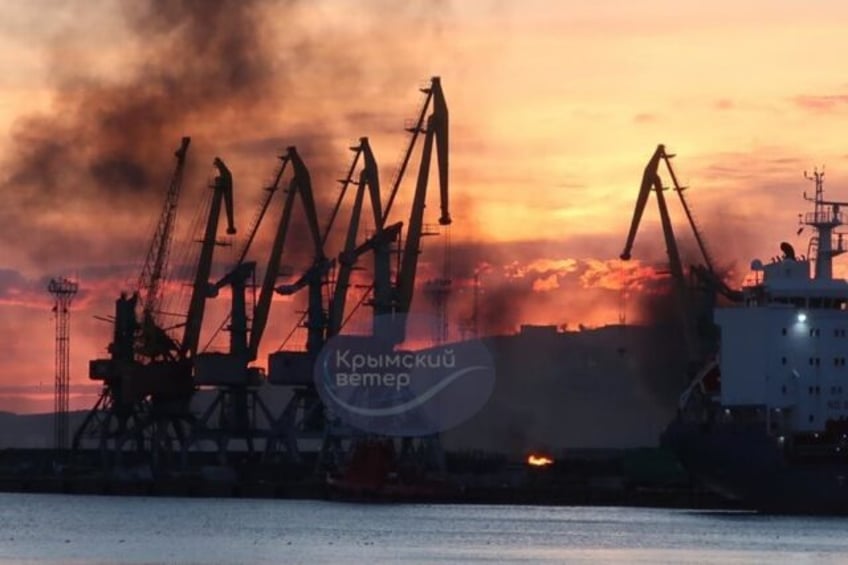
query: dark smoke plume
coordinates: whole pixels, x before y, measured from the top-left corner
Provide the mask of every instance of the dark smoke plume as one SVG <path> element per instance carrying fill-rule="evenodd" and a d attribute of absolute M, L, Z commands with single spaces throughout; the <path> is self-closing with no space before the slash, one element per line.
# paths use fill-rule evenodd
<path fill-rule="evenodd" d="M 54 39 L 48 51 L 48 69 L 54 100 L 50 113 L 19 118 L 12 132 L 13 148 L 2 181 L 6 206 L 0 212 L 0 238 L 10 242 L 25 230 L 34 235 L 24 248 L 32 265 L 112 261 L 117 254 L 137 254 L 150 234 L 143 232 L 157 214 L 173 163 L 170 156 L 184 134 L 193 137 L 185 183 L 199 187 L 198 169 L 208 170 L 213 156 L 250 163 L 251 167 L 233 167 L 242 209 L 252 206 L 251 191 L 273 171 L 275 156 L 288 145 L 297 145 L 311 171 L 323 217 L 335 195 L 335 178 L 347 165 L 346 140 L 387 129 L 387 121 L 352 123 L 352 118 L 384 111 L 373 102 L 381 96 L 414 93 L 416 85 L 435 70 L 418 64 L 415 43 L 403 31 L 413 25 L 425 35 L 441 25 L 435 10 L 387 9 L 395 4 L 379 3 L 369 8 L 364 24 L 349 29 L 308 19 L 309 4 L 287 0 L 141 0 L 116 4 L 125 27 L 121 33 L 128 41 L 114 48 L 128 52 L 115 76 L 103 77 L 89 70 L 85 60 L 72 60 L 69 46 L 82 30 L 74 29 Z M 385 59 L 388 52 L 395 54 L 376 82 L 363 76 L 362 60 Z M 73 213 L 78 225 L 46 219 L 49 209 Z M 80 2 L 78 9 L 98 9 L 102 6 Z M 402 115 L 392 129 L 402 134 Z"/>
<path fill-rule="evenodd" d="M 26 117 L 16 122 L 13 134 L 14 154 L 4 188 L 13 200 L 1 217 L 0 234 L 8 238 L 25 222 L 39 221 L 39 214 L 50 208 L 84 210 L 93 217 L 112 211 L 140 209 L 152 211 L 160 201 L 172 163 L 168 158 L 183 134 L 213 134 L 224 141 L 235 124 L 248 121 L 274 94 L 271 84 L 273 66 L 266 43 L 259 1 L 222 0 L 209 2 L 198 0 L 128 2 L 121 4 L 129 36 L 143 41 L 144 56 L 126 69 L 126 76 L 98 80 L 68 73 L 61 38 L 52 47 L 52 70 L 55 110 L 52 114 Z M 87 237 L 93 241 L 102 236 L 94 226 L 81 226 L 69 234 L 66 227 L 40 226 L 38 239 L 29 243 L 33 261 L 39 262 L 63 259 L 75 242 L 78 249 Z M 135 231 L 127 236 L 136 239 L 148 236 Z M 280 77 L 275 75 L 273 84 L 280 87 Z"/>
<path fill-rule="evenodd" d="M 182 0 L 165 2 L 136 2 L 124 4 L 124 13 L 131 32 L 145 41 L 146 57 L 130 71 L 130 76 L 118 83 L 86 84 L 83 88 L 75 87 L 76 77 L 66 77 L 55 89 L 63 95 L 60 109 L 54 116 L 26 119 L 19 125 L 17 169 L 10 179 L 14 184 L 45 189 L 45 196 L 52 196 L 51 190 L 68 186 L 67 179 L 56 178 L 61 174 L 77 174 L 79 181 L 93 181 L 78 186 L 76 190 L 93 191 L 107 198 L 122 198 L 127 191 L 132 193 L 156 186 L 151 164 L 162 163 L 164 149 L 176 144 L 189 127 L 202 125 L 203 120 L 224 121 L 217 129 L 223 134 L 234 117 L 267 100 L 272 65 L 262 41 L 263 36 L 257 1 L 219 1 Z M 49 165 L 56 164 L 71 168 L 43 167 L 45 157 Z"/>

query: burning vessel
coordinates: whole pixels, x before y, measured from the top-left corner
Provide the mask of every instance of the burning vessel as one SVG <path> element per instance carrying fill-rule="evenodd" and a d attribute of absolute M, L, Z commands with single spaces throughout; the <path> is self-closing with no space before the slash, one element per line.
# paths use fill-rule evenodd
<path fill-rule="evenodd" d="M 814 209 L 800 216 L 801 226 L 814 229 L 806 255 L 797 255 L 789 243 L 780 244 L 781 254 L 768 261 L 753 260 L 751 281 L 742 288 L 742 301 L 714 308 L 714 321 L 720 331 L 718 354 L 701 369 L 681 397 L 677 416 L 663 434 L 662 443 L 673 450 L 691 473 L 706 484 L 764 511 L 815 513 L 848 513 L 848 304 L 848 281 L 833 276 L 833 259 L 846 251 L 844 237 L 836 231 L 846 222 L 843 210 L 848 203 L 824 199 L 823 173 L 817 172 L 810 178 L 815 184 L 815 196 L 804 196 Z"/>

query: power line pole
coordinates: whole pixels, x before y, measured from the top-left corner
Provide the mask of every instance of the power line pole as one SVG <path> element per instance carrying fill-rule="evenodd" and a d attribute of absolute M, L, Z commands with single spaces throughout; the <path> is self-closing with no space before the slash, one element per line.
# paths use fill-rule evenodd
<path fill-rule="evenodd" d="M 55 332 L 55 374 L 54 397 L 54 442 L 56 450 L 67 450 L 69 443 L 68 412 L 69 408 L 69 381 L 70 307 L 72 300 L 78 289 L 78 284 L 65 278 L 53 278 L 48 285 L 48 290 L 54 297 L 54 305 L 52 310 L 56 321 Z"/>

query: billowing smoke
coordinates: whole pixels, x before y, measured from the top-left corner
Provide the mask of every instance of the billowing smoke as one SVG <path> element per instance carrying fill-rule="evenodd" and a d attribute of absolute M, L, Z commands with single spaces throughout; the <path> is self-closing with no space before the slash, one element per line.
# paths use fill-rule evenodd
<path fill-rule="evenodd" d="M 130 2 L 77 2 L 72 10 L 104 10 L 102 21 L 116 27 L 109 46 L 98 33 L 86 38 L 84 25 L 72 17 L 39 48 L 52 100 L 39 114 L 23 115 L 14 122 L 0 180 L 5 204 L 0 209 L 0 250 L 8 263 L 33 280 L 55 275 L 82 276 L 84 289 L 98 291 L 97 313 L 109 312 L 114 295 L 136 281 L 174 164 L 172 154 L 185 134 L 192 137 L 171 258 L 173 284 L 165 294 L 183 293 L 194 265 L 184 248 L 196 249 L 197 230 L 189 234 L 192 216 L 199 216 L 213 157 L 221 156 L 234 174 L 238 238 L 243 237 L 263 187 L 277 165 L 276 155 L 294 144 L 310 169 L 322 229 L 337 193 L 336 180 L 349 165 L 348 142 L 370 135 L 380 164 L 392 166 L 399 146 L 373 143 L 373 136 L 383 135 L 396 145 L 404 142 L 404 119 L 416 109 L 421 82 L 440 71 L 417 43 L 430 41 L 441 25 L 439 12 L 448 6 L 398 6 L 387 1 L 371 3 L 342 18 L 327 15 L 314 3 L 289 0 L 141 0 Z M 298 202 L 282 263 L 297 269 L 307 264 L 311 251 Z M 282 199 L 279 192 L 248 257 L 259 261 L 260 278 Z M 231 263 L 234 247 L 215 249 L 216 277 Z M 222 300 L 210 305 L 207 322 L 228 307 Z M 338 247 L 330 245 L 326 253 L 334 256 Z M 395 208 L 406 204 L 402 193 Z"/>
<path fill-rule="evenodd" d="M 51 71 L 55 101 L 51 114 L 25 117 L 16 122 L 13 134 L 14 153 L 4 188 L 13 201 L 0 214 L 0 234 L 9 237 L 26 223 L 37 225 L 35 240 L 29 242 L 30 259 L 36 264 L 67 260 L 71 256 L 113 255 L 117 244 L 150 237 L 137 229 L 146 226 L 160 203 L 172 162 L 168 158 L 184 134 L 209 136 L 192 147 L 212 145 L 217 152 L 236 124 L 250 122 L 280 90 L 280 76 L 274 76 L 261 13 L 262 2 L 230 0 L 213 1 L 178 0 L 121 3 L 128 39 L 136 41 L 141 52 L 117 77 L 101 78 L 86 75 L 84 64 L 69 71 L 62 38 L 53 45 Z M 54 208 L 87 221 L 85 226 L 51 222 L 44 211 Z M 116 215 L 126 221 L 126 231 L 105 243 L 102 232 L 91 219 L 101 218 L 101 228 L 112 232 Z M 144 213 L 133 218 L 132 210 Z"/>
<path fill-rule="evenodd" d="M 276 155 L 288 145 L 297 145 L 311 172 L 322 209 L 322 223 L 335 196 L 335 177 L 347 166 L 346 141 L 371 132 L 402 131 L 402 114 L 389 123 L 372 102 L 356 95 L 410 92 L 434 70 L 419 64 L 401 31 L 413 23 L 429 34 L 434 10 L 397 10 L 388 15 L 378 5 L 361 14 L 358 27 L 320 22 L 308 3 L 285 0 L 142 0 L 98 7 L 117 9 L 123 24 L 120 66 L 105 74 L 92 71 L 87 60 L 68 47 L 78 30 L 56 36 L 48 51 L 48 74 L 54 99 L 50 112 L 19 118 L 12 130 L 13 153 L 9 157 L 2 182 L 6 204 L 0 212 L 0 239 L 13 240 L 25 231 L 31 235 L 25 250 L 30 266 L 53 265 L 53 270 L 77 266 L 81 262 L 114 262 L 117 255 L 128 254 L 133 261 L 150 234 L 144 233 L 157 214 L 173 163 L 171 154 L 184 134 L 193 136 L 186 182 L 199 190 L 211 174 L 211 158 L 220 154 L 234 172 L 240 207 L 249 209 L 274 167 Z M 361 62 L 376 51 L 406 56 L 392 61 L 382 81 L 368 81 L 360 72 Z M 59 222 L 51 211 L 58 211 L 65 217 Z"/>
<path fill-rule="evenodd" d="M 131 36 L 143 41 L 144 57 L 128 69 L 127 76 L 114 80 L 79 84 L 81 77 L 58 71 L 62 61 L 56 60 L 56 91 L 61 94 L 60 106 L 53 115 L 27 118 L 19 124 L 17 137 L 18 165 L 9 182 L 39 189 L 42 197 L 54 196 L 56 190 L 67 190 L 69 197 L 92 191 L 105 198 L 120 199 L 131 193 L 153 188 L 165 148 L 176 147 L 180 136 L 210 120 L 216 133 L 225 135 L 235 122 L 255 114 L 270 97 L 272 64 L 265 46 L 258 1 L 218 1 L 180 0 L 171 2 L 135 2 L 122 5 Z"/>

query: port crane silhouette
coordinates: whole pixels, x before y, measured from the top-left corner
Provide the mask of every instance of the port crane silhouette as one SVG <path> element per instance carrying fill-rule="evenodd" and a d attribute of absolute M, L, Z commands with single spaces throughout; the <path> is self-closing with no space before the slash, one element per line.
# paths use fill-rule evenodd
<path fill-rule="evenodd" d="M 699 333 L 696 322 L 699 313 L 704 310 L 711 312 L 716 293 L 734 302 L 741 300 L 741 293 L 730 288 L 716 272 L 712 258 L 703 235 L 696 222 L 685 193 L 687 187 L 681 186 L 671 164 L 674 155 L 667 153 L 664 145 L 659 144 L 645 167 L 625 245 L 620 257 L 624 261 L 630 260 L 638 229 L 649 197 L 652 192 L 656 195 L 663 235 L 669 262 L 669 267 L 686 354 L 691 369 L 702 364 L 703 358 L 715 349 L 714 338 L 702 336 L 703 330 Z M 671 188 L 678 196 L 700 253 L 703 264 L 693 264 L 689 266 L 689 273 L 703 290 L 708 298 L 708 305 L 698 307 L 691 295 L 664 192 L 670 188 L 665 187 L 660 176 L 660 165 L 664 165 L 672 184 Z M 711 320 L 707 324 L 714 331 Z"/>
<path fill-rule="evenodd" d="M 165 203 L 139 281 L 139 287 L 132 295 L 123 294 L 116 302 L 112 341 L 109 346 L 110 358 L 91 360 L 89 377 L 103 383 L 102 393 L 74 435 L 73 448 L 80 448 L 85 438 L 95 438 L 105 466 L 121 466 L 126 445 L 134 446 L 133 462 L 146 462 L 154 472 L 185 447 L 193 419 L 189 406 L 194 392 L 193 366 L 197 351 L 208 289 L 208 280 L 217 241 L 219 219 L 224 206 L 226 211 L 228 235 L 234 234 L 232 175 L 222 160 L 217 158 L 212 162 L 218 173 L 210 187 L 212 192 L 205 232 L 194 273 L 191 296 L 180 341 L 172 337 L 159 319 L 162 313 L 157 311 L 167 267 L 174 227 L 174 221 L 190 139 L 185 137 L 175 154 L 177 161 L 167 193 Z M 141 299 L 141 324 L 137 319 Z"/>

